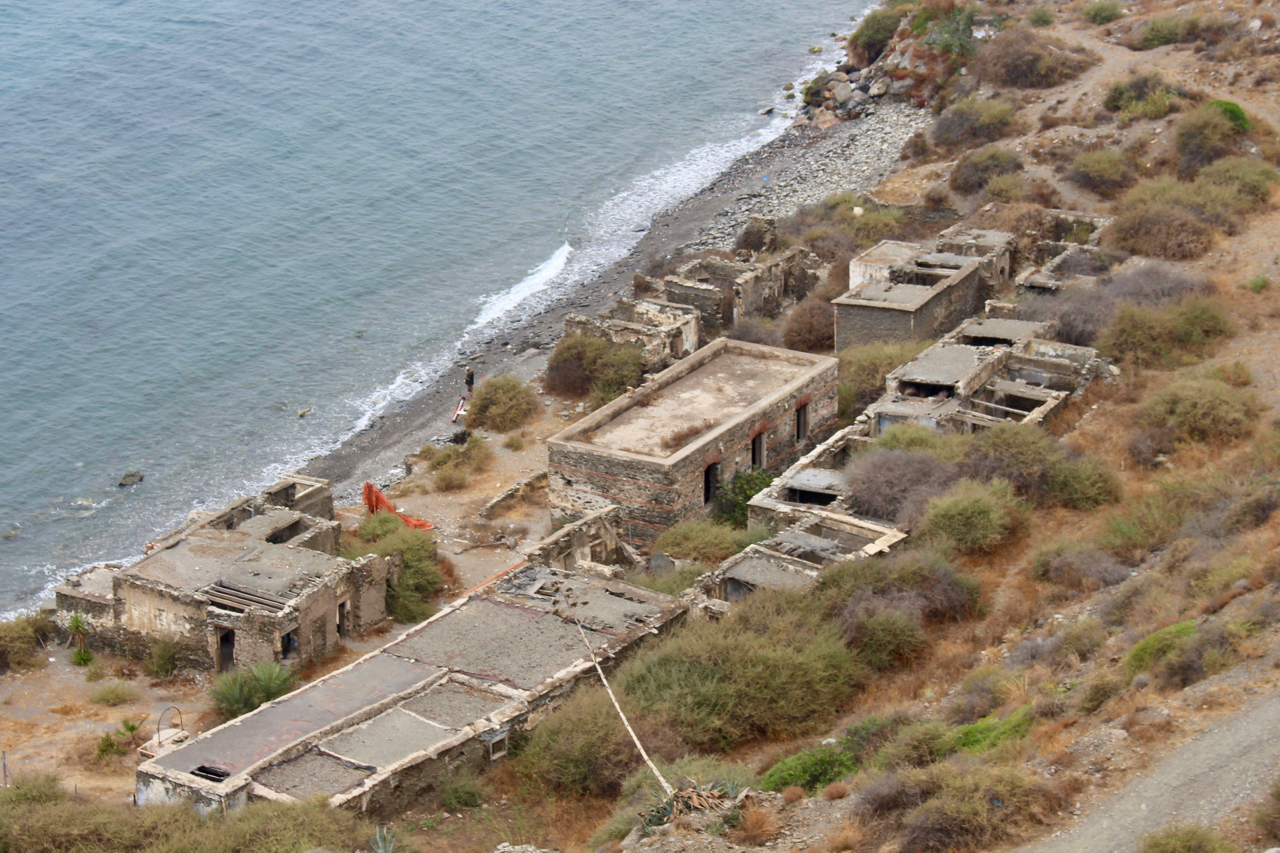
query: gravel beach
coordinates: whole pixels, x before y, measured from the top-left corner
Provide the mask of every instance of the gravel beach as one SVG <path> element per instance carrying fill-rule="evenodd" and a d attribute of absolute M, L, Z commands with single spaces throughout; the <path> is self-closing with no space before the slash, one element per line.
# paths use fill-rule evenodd
<path fill-rule="evenodd" d="M 509 330 L 479 339 L 474 350 L 462 353 L 454 371 L 343 443 L 337 450 L 307 462 L 301 473 L 331 480 L 339 504 L 356 504 L 365 479 L 385 486 L 403 476 L 402 459 L 428 441 L 458 429 L 449 421 L 462 389 L 463 363 L 470 363 L 477 374 L 492 376 L 510 372 L 527 381 L 545 367 L 548 354 L 563 332 L 563 316 L 572 312 L 591 313 L 611 305 L 617 295 L 628 293 L 632 276 L 651 260 L 713 248 L 728 248 L 751 216 L 782 217 L 839 191 L 868 191 L 890 174 L 908 137 L 933 119 L 927 111 L 904 104 L 881 102 L 861 118 L 820 131 L 805 127 L 791 128 L 770 143 L 740 159 L 701 192 L 655 218 L 649 230 L 630 253 L 595 277 Z"/>

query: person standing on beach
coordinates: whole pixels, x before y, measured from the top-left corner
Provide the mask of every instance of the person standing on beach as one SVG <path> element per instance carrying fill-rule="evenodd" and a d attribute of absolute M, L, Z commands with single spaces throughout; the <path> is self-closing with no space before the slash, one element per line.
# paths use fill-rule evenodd
<path fill-rule="evenodd" d="M 472 394 L 474 383 L 474 374 L 470 366 L 467 366 L 465 372 L 465 380 L 466 396 L 469 398 Z"/>

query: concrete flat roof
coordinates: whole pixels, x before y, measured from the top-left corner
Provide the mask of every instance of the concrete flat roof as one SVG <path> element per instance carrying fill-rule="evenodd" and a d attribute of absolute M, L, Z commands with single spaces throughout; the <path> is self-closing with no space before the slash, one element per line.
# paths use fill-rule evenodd
<path fill-rule="evenodd" d="M 303 516 L 293 510 L 277 509 L 248 520 L 235 530 L 203 528 L 194 529 L 168 547 L 154 553 L 125 570 L 124 574 L 155 582 L 185 592 L 194 592 L 220 580 L 287 599 L 291 591 L 311 579 L 319 578 L 339 564 L 339 558 L 308 549 L 267 542 L 265 536 L 292 523 Z"/>
<path fill-rule="evenodd" d="M 983 355 L 977 348 L 966 345 L 952 344 L 950 345 L 936 345 L 927 349 L 916 358 L 899 369 L 898 377 L 900 381 L 917 382 L 941 385 L 954 385 L 969 376 L 982 363 Z"/>
<path fill-rule="evenodd" d="M 937 284 L 923 285 L 876 280 L 870 280 L 832 300 L 833 304 L 875 304 L 883 307 L 904 310 L 916 308 L 932 295 Z M 939 278 L 939 282 L 946 279 Z"/>
<path fill-rule="evenodd" d="M 909 262 L 922 250 L 919 244 L 897 241 L 885 240 L 868 249 L 853 259 L 852 263 L 874 266 L 887 267 L 895 264 Z"/>
<path fill-rule="evenodd" d="M 956 330 L 958 336 L 1003 340 L 1012 343 L 1031 337 L 1039 333 L 1047 324 L 1042 322 L 995 318 L 972 320 Z"/>
<path fill-rule="evenodd" d="M 787 356 L 776 350 L 767 352 L 733 349 L 725 349 L 705 364 L 662 388 L 647 406 L 633 405 L 596 429 L 589 443 L 600 448 L 662 458 L 670 457 L 720 426 L 729 423 L 767 397 L 782 390 L 817 367 L 812 358 Z M 709 421 L 708 428 L 673 447 L 663 447 L 663 441 L 682 431 L 700 426 Z M 586 440 L 573 434 L 573 440 Z"/>
<path fill-rule="evenodd" d="M 401 707 L 395 707 L 357 726 L 345 730 L 321 743 L 322 749 L 358 764 L 382 768 L 388 767 L 419 751 L 425 750 L 454 736 L 455 731 L 435 724 Z"/>
<path fill-rule="evenodd" d="M 254 780 L 265 787 L 301 800 L 306 800 L 318 794 L 332 795 L 348 790 L 373 773 L 372 769 L 353 767 L 350 763 L 335 757 L 314 751 L 310 751 L 290 760 L 266 768 L 253 776 Z"/>
<path fill-rule="evenodd" d="M 753 555 L 745 558 L 726 571 L 724 577 L 742 581 L 754 587 L 762 587 L 768 589 L 785 589 L 804 591 L 816 586 L 818 579 L 773 560 L 763 555 Z"/>
<path fill-rule="evenodd" d="M 231 775 L 240 773 L 284 748 L 367 707 L 426 682 L 440 674 L 438 668 L 387 654 L 375 654 L 348 668 L 215 730 L 155 759 L 160 767 L 188 774 L 200 766 L 218 767 Z"/>

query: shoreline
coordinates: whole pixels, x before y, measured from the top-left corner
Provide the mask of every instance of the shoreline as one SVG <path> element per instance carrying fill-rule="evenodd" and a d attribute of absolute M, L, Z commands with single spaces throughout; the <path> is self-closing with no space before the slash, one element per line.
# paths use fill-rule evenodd
<path fill-rule="evenodd" d="M 449 422 L 461 391 L 463 366 L 470 363 L 480 375 L 514 374 L 526 382 L 544 367 L 552 348 L 563 333 L 563 318 L 569 313 L 592 313 L 612 305 L 616 296 L 629 293 L 632 276 L 653 260 L 730 245 L 750 215 L 784 217 L 800 207 L 844 190 L 870 191 L 892 171 L 906 138 L 933 119 L 929 112 L 901 102 L 872 104 L 865 116 L 822 130 L 791 126 L 770 142 L 734 161 L 703 190 L 655 216 L 632 251 L 587 281 L 572 288 L 532 316 L 501 330 L 483 333 L 454 360 L 450 375 L 440 377 L 412 398 L 398 404 L 329 453 L 310 459 L 298 472 L 330 480 L 337 504 L 356 504 L 365 479 L 384 487 L 403 477 L 402 460 L 430 440 L 450 435 L 460 427 Z"/>

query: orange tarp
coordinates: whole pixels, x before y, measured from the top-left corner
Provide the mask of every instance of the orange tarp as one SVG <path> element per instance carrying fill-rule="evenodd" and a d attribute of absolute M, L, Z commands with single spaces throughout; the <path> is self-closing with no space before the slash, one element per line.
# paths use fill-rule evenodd
<path fill-rule="evenodd" d="M 371 515 L 381 512 L 386 512 L 394 514 L 410 527 L 425 530 L 434 529 L 434 524 L 398 512 L 377 486 L 370 482 L 366 482 L 363 487 L 363 501 Z"/>

